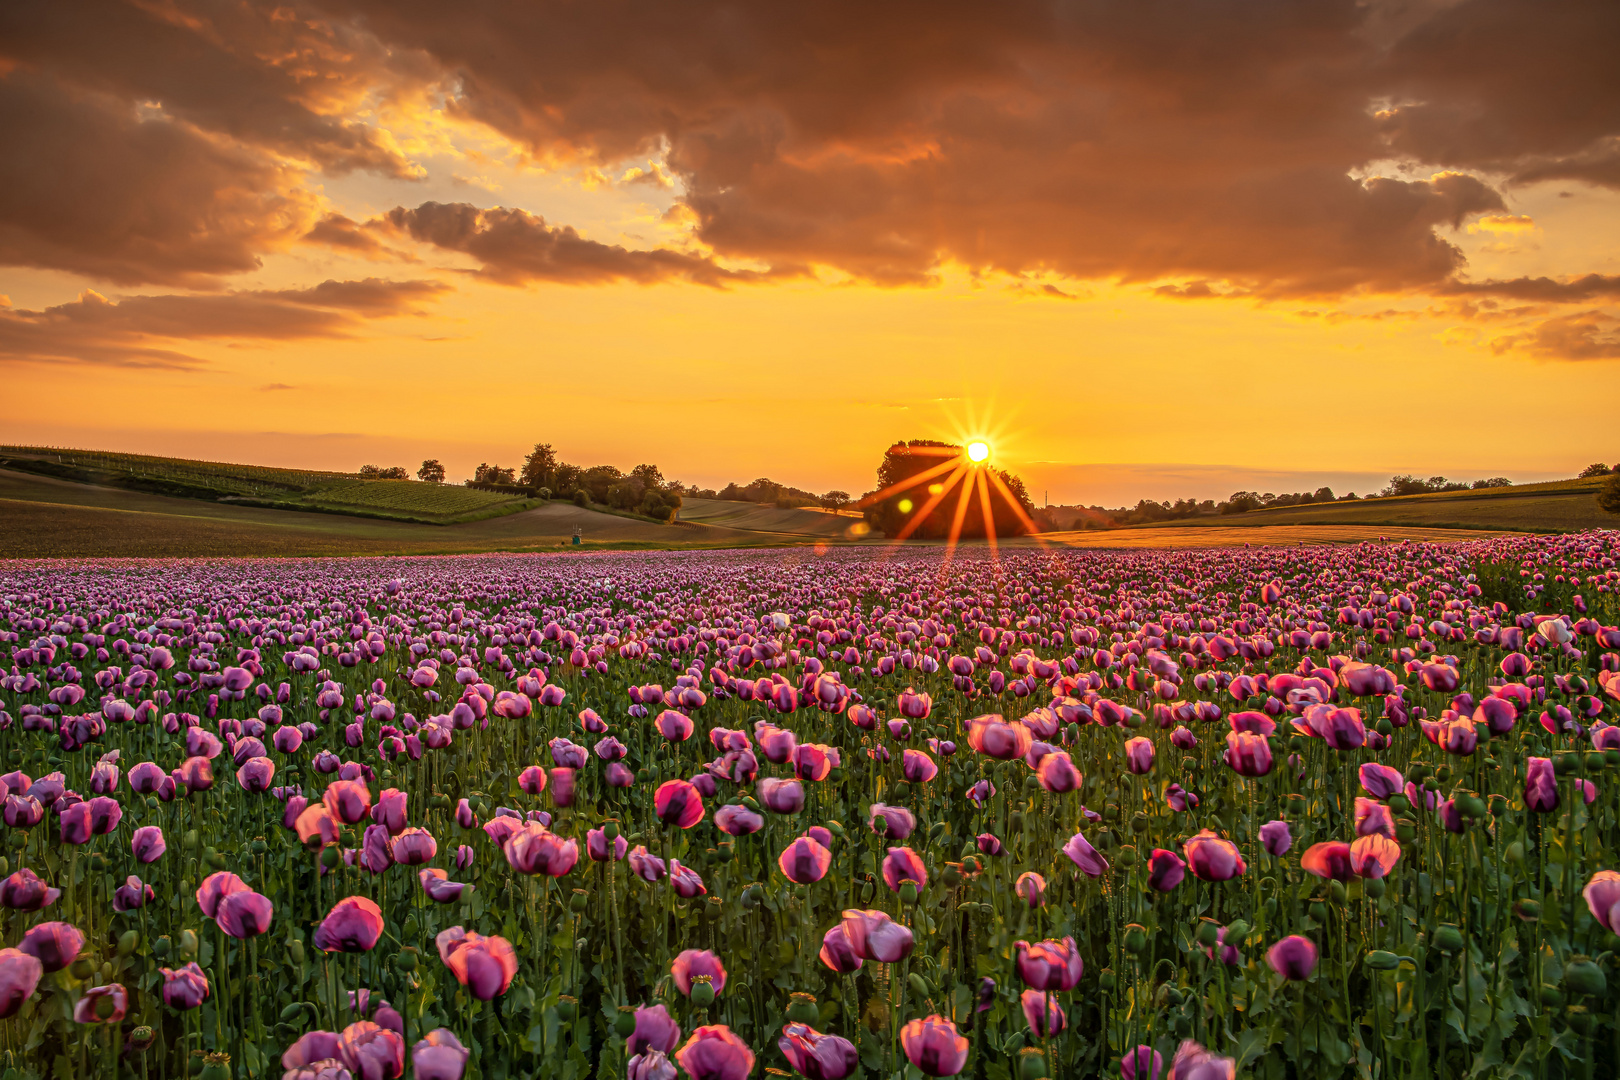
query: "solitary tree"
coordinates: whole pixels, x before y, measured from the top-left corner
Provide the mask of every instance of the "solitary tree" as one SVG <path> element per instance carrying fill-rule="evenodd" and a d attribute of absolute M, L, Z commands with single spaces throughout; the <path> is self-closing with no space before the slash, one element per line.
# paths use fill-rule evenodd
<path fill-rule="evenodd" d="M 1598 503 L 1601 508 L 1609 513 L 1620 514 L 1620 470 L 1612 474 L 1600 490 L 1598 497 Z"/>
<path fill-rule="evenodd" d="M 1588 478 L 1609 475 L 1611 470 L 1608 465 L 1598 462 L 1590 465 L 1581 471 L 1578 478 Z"/>
<path fill-rule="evenodd" d="M 850 493 L 837 489 L 826 492 L 821 498 L 821 505 L 826 509 L 835 511 L 840 510 L 849 504 L 851 500 Z"/>
<path fill-rule="evenodd" d="M 553 486 L 556 477 L 559 461 L 556 453 L 550 444 L 537 443 L 532 451 L 526 458 L 520 475 L 522 484 L 532 487 Z"/>
<path fill-rule="evenodd" d="M 442 483 L 446 475 L 445 469 L 441 462 L 436 459 L 425 459 L 417 473 L 418 480 L 430 483 Z"/>

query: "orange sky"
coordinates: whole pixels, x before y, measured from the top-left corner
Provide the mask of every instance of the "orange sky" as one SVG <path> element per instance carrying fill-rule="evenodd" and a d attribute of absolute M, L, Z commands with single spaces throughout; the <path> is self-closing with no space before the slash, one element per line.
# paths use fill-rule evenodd
<path fill-rule="evenodd" d="M 1101 502 L 1320 486 L 1369 491 L 1394 472 L 1539 479 L 1620 457 L 1620 80 L 1611 61 L 1620 15 L 1614 4 L 1392 3 L 1052 5 L 747 8 L 719 5 L 318 2 L 271 6 L 109 1 L 36 6 L 0 20 L 0 104 L 10 147 L 0 166 L 0 440 L 340 468 L 442 459 L 457 479 L 482 460 L 514 465 L 537 439 L 579 464 L 658 462 L 667 476 L 710 485 L 764 475 L 813 489 L 867 490 L 884 447 L 898 438 L 987 436 L 1040 500 Z"/>

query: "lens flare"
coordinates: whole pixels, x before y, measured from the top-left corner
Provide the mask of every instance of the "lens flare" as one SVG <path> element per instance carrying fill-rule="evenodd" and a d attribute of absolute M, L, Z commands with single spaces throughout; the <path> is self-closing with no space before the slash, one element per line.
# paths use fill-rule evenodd
<path fill-rule="evenodd" d="M 990 453 L 990 447 L 987 442 L 980 440 L 975 440 L 968 443 L 966 450 L 968 459 L 975 463 L 982 463 L 988 460 Z"/>

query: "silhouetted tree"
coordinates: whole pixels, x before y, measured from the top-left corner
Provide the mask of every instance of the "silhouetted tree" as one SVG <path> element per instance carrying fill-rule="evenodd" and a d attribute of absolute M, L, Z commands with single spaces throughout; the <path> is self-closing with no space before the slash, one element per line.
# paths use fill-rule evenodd
<path fill-rule="evenodd" d="M 443 483 L 447 472 L 441 462 L 436 459 L 425 459 L 417 473 L 418 479 L 424 482 L 435 483 Z"/>
<path fill-rule="evenodd" d="M 520 475 L 523 484 L 533 487 L 551 486 L 555 483 L 557 469 L 559 464 L 558 457 L 550 444 L 538 443 L 526 458 Z"/>

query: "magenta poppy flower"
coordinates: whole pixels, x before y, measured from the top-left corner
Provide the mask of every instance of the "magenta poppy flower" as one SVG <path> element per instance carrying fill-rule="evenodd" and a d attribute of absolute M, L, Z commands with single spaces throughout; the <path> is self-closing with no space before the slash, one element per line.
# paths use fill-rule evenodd
<path fill-rule="evenodd" d="M 1082 776 L 1072 762 L 1068 753 L 1064 751 L 1052 751 L 1042 757 L 1036 771 L 1037 780 L 1041 787 L 1051 793 L 1066 793 L 1076 790 L 1082 782 Z"/>
<path fill-rule="evenodd" d="M 893 891 L 899 891 L 903 883 L 909 881 L 915 884 L 919 891 L 927 885 L 928 876 L 924 861 L 908 847 L 889 847 L 882 866 L 882 875 L 886 885 Z"/>
<path fill-rule="evenodd" d="M 655 721 L 656 728 L 665 739 L 674 742 L 685 741 L 693 735 L 694 727 L 692 720 L 687 716 L 677 711 L 666 709 L 659 714 Z"/>
<path fill-rule="evenodd" d="M 859 1061 L 859 1055 L 853 1044 L 839 1036 L 822 1034 L 802 1023 L 788 1023 L 778 1041 L 778 1047 L 796 1072 L 810 1080 L 842 1080 L 853 1072 Z"/>
<path fill-rule="evenodd" d="M 1340 841 L 1329 841 L 1313 845 L 1301 856 L 1301 865 L 1304 870 L 1322 879 L 1347 881 L 1355 874 L 1351 863 L 1350 844 Z"/>
<path fill-rule="evenodd" d="M 1234 1080 L 1236 1073 L 1236 1059 L 1216 1056 L 1199 1044 L 1191 1040 L 1184 1040 L 1180 1045 L 1172 1061 L 1169 1080 Z"/>
<path fill-rule="evenodd" d="M 1382 878 L 1392 870 L 1401 856 L 1400 845 L 1392 838 L 1379 833 L 1370 833 L 1361 836 L 1350 844 L 1350 860 L 1352 872 L 1364 878 Z"/>
<path fill-rule="evenodd" d="M 1050 939 L 1032 945 L 1022 940 L 1014 942 L 1016 966 L 1021 979 L 1030 988 L 1047 991 L 1072 989 L 1079 981 L 1083 973 L 1083 963 L 1073 937 L 1065 937 L 1061 942 Z"/>
<path fill-rule="evenodd" d="M 400 1077 L 404 1070 L 404 1038 L 397 1032 L 371 1021 L 359 1021 L 345 1027 L 339 1038 L 339 1058 L 351 1074 L 364 1080 L 379 1080 Z"/>
<path fill-rule="evenodd" d="M 1354 812 L 1355 831 L 1357 836 L 1380 835 L 1393 839 L 1395 835 L 1394 817 L 1388 806 L 1380 802 L 1358 796 L 1355 801 Z"/>
<path fill-rule="evenodd" d="M 43 965 L 36 955 L 14 948 L 2 948 L 0 952 L 0 1020 L 12 1017 L 20 1010 L 24 1002 L 34 994 L 44 973 Z"/>
<path fill-rule="evenodd" d="M 1216 945 L 1212 948 L 1205 948 L 1205 955 L 1212 960 L 1216 960 L 1228 966 L 1234 966 L 1242 964 L 1242 956 L 1238 949 L 1234 946 L 1226 944 L 1227 928 L 1222 927 L 1216 931 Z"/>
<path fill-rule="evenodd" d="M 119 983 L 88 988 L 75 1004 L 73 1012 L 74 1021 L 81 1024 L 108 1023 L 116 1024 L 121 1022 L 127 1013 L 128 997 L 125 987 Z M 104 1001 L 111 1008 L 103 1009 Z"/>
<path fill-rule="evenodd" d="M 22 796 L 15 794 L 6 795 L 3 818 L 9 828 L 27 829 L 39 824 L 43 819 L 46 810 L 40 801 L 32 796 Z"/>
<path fill-rule="evenodd" d="M 166 842 L 160 827 L 155 825 L 138 827 L 133 833 L 131 843 L 132 853 L 137 862 L 144 864 L 150 864 L 161 858 L 166 851 Z"/>
<path fill-rule="evenodd" d="M 594 861 L 601 862 L 624 860 L 629 845 L 623 834 L 615 838 L 611 845 L 607 841 L 604 829 L 588 829 L 586 850 L 589 858 Z M 716 814 L 716 821 L 718 825 L 720 815 Z"/>
<path fill-rule="evenodd" d="M 903 841 L 914 832 L 916 827 L 916 817 L 906 808 L 877 803 L 873 803 L 869 809 L 869 826 L 874 833 Z"/>
<path fill-rule="evenodd" d="M 1010 760 L 1024 757 L 1029 751 L 1033 742 L 1033 735 L 1028 726 L 1019 721 L 1008 722 L 999 714 L 985 714 L 966 721 L 967 742 L 975 752 L 1000 760 Z"/>
<path fill-rule="evenodd" d="M 1138 736 L 1128 740 L 1124 747 L 1124 756 L 1127 769 L 1134 774 L 1146 774 L 1152 770 L 1155 758 L 1155 748 L 1150 739 Z"/>
<path fill-rule="evenodd" d="M 0 906 L 24 912 L 36 912 L 54 903 L 61 894 L 60 890 L 49 886 L 30 869 L 25 867 L 13 873 L 0 882 Z"/>
<path fill-rule="evenodd" d="M 448 880 L 448 872 L 441 869 L 425 867 L 418 872 L 419 882 L 425 894 L 432 900 L 439 903 L 450 903 L 459 900 L 464 892 L 473 890 L 475 886 Z"/>
<path fill-rule="evenodd" d="M 1274 857 L 1280 857 L 1292 847 L 1292 839 L 1288 822 L 1281 820 L 1273 820 L 1262 825 L 1259 830 L 1260 839 L 1265 850 Z"/>
<path fill-rule="evenodd" d="M 756 726 L 755 734 L 761 750 L 770 762 L 777 764 L 785 764 L 791 760 L 797 745 L 796 737 L 793 732 L 761 721 Z"/>
<path fill-rule="evenodd" d="M 390 853 L 396 863 L 409 866 L 424 864 L 435 857 L 437 850 L 436 841 L 428 830 L 414 827 L 403 830 L 390 841 Z"/>
<path fill-rule="evenodd" d="M 1269 949 L 1266 956 L 1268 965 L 1278 974 L 1290 981 L 1302 981 L 1309 978 L 1316 968 L 1318 960 L 1318 949 L 1309 939 L 1299 935 L 1291 935 L 1280 940 Z"/>
<path fill-rule="evenodd" d="M 1170 892 L 1184 879 L 1186 867 L 1185 862 L 1174 852 L 1162 849 L 1153 849 L 1149 861 L 1149 886 L 1160 892 Z"/>
<path fill-rule="evenodd" d="M 791 881 L 797 884 L 810 884 L 820 880 L 827 874 L 833 856 L 828 848 L 809 836 L 802 836 L 792 842 L 781 852 L 777 861 L 782 873 Z"/>
<path fill-rule="evenodd" d="M 1559 799 L 1557 778 L 1550 758 L 1530 756 L 1527 760 L 1525 791 L 1525 802 L 1528 809 L 1542 814 L 1558 809 Z"/>
<path fill-rule="evenodd" d="M 314 944 L 317 949 L 328 952 L 358 953 L 368 951 L 375 947 L 383 932 L 384 919 L 380 908 L 370 899 L 360 896 L 350 896 L 337 901 L 315 932 Z"/>
<path fill-rule="evenodd" d="M 996 789 L 993 783 L 987 779 L 981 779 L 970 786 L 966 793 L 966 797 L 978 807 L 982 808 L 996 793 Z"/>
<path fill-rule="evenodd" d="M 1620 872 L 1609 870 L 1600 870 L 1595 873 L 1583 889 L 1583 896 L 1594 919 L 1611 932 L 1620 932 Z"/>
<path fill-rule="evenodd" d="M 340 826 L 327 809 L 324 803 L 309 804 L 298 816 L 293 826 L 300 838 L 300 842 L 307 847 L 323 847 L 336 843 L 340 834 Z"/>
<path fill-rule="evenodd" d="M 147 902 L 155 899 L 155 890 L 149 885 L 144 885 L 139 877 L 131 875 L 126 878 L 126 882 L 115 890 L 113 902 L 115 912 L 123 912 L 143 908 Z"/>
<path fill-rule="evenodd" d="M 1041 874 L 1031 871 L 1026 871 L 1019 876 L 1015 884 L 1015 894 L 1025 901 L 1029 908 L 1034 909 L 1044 906 L 1045 900 L 1046 882 Z"/>
<path fill-rule="evenodd" d="M 681 994 L 690 997 L 694 983 L 706 980 L 711 986 L 716 997 L 720 995 L 726 983 L 727 973 L 718 956 L 711 951 L 688 949 L 679 953 L 671 963 L 671 976 L 674 984 Z"/>
<path fill-rule="evenodd" d="M 226 896 L 236 892 L 249 891 L 249 886 L 236 875 L 227 871 L 220 871 L 209 875 L 203 880 L 196 893 L 196 900 L 204 915 L 210 918 L 217 918 L 219 904 Z"/>
<path fill-rule="evenodd" d="M 142 762 L 132 767 L 127 774 L 127 780 L 130 787 L 135 793 L 143 795 L 156 793 L 159 787 L 168 774 L 159 766 L 151 762 Z"/>
<path fill-rule="evenodd" d="M 184 784 L 189 792 L 207 791 L 213 787 L 214 779 L 211 761 L 208 756 L 196 755 L 186 759 L 172 775 L 176 784 Z"/>
<path fill-rule="evenodd" d="M 1438 815 L 1443 827 L 1448 831 L 1454 834 L 1460 834 L 1466 831 L 1467 822 L 1454 798 L 1445 800 L 1438 809 Z"/>
<path fill-rule="evenodd" d="M 64 843 L 78 845 L 88 843 L 92 836 L 91 817 L 91 807 L 86 803 L 79 802 L 67 807 L 61 813 L 59 819 L 60 840 Z"/>
<path fill-rule="evenodd" d="M 773 812 L 783 814 L 795 814 L 802 810 L 805 800 L 805 792 L 802 782 L 791 779 L 763 778 L 758 783 L 756 792 L 760 802 Z"/>
<path fill-rule="evenodd" d="M 651 883 L 655 883 L 663 878 L 667 872 L 664 860 L 649 853 L 644 845 L 638 845 L 629 852 L 627 859 L 631 872 L 640 878 Z"/>
<path fill-rule="evenodd" d="M 526 793 L 537 797 L 544 791 L 547 781 L 547 773 L 543 767 L 536 765 L 532 765 L 525 768 L 520 772 L 518 780 L 520 788 Z"/>
<path fill-rule="evenodd" d="M 694 870 L 680 863 L 679 859 L 672 859 L 669 868 L 669 877 L 670 883 L 680 897 L 688 899 L 702 895 L 706 895 L 707 891 L 701 878 Z"/>
<path fill-rule="evenodd" d="M 926 693 L 918 693 L 913 687 L 908 687 L 899 694 L 897 701 L 897 709 L 903 716 L 915 720 L 927 718 L 930 714 L 932 706 L 931 696 Z"/>
<path fill-rule="evenodd" d="M 370 873 L 381 873 L 387 870 L 393 863 L 387 831 L 383 826 L 374 824 L 366 827 L 358 857 L 358 864 Z"/>
<path fill-rule="evenodd" d="M 114 831 L 122 820 L 122 808 L 116 799 L 106 796 L 98 796 L 83 804 L 89 806 L 91 831 L 93 835 L 105 835 Z"/>
<path fill-rule="evenodd" d="M 893 921 L 884 911 L 848 909 L 843 912 L 842 926 L 855 954 L 863 959 L 886 963 L 895 963 L 909 955 L 914 947 L 914 938 L 910 929 Z"/>
<path fill-rule="evenodd" d="M 440 933 L 436 940 L 442 960 L 461 984 L 478 999 L 488 1001 L 505 992 L 519 968 L 510 942 L 500 937 L 485 937 L 457 926 Z"/>
<path fill-rule="evenodd" d="M 683 829 L 689 829 L 703 819 L 705 813 L 701 796 L 693 785 L 684 780 L 675 779 L 664 782 L 655 792 L 654 801 L 655 814 L 663 821 Z"/>
<path fill-rule="evenodd" d="M 274 906 L 268 898 L 250 889 L 244 889 L 227 894 L 220 899 L 215 912 L 216 925 L 227 934 L 238 939 L 245 939 L 265 933 L 270 927 L 274 914 Z"/>
<path fill-rule="evenodd" d="M 628 755 L 628 748 L 613 736 L 606 736 L 597 742 L 593 749 L 598 758 L 606 762 L 616 762 Z"/>
<path fill-rule="evenodd" d="M 1081 833 L 1077 832 L 1064 846 L 1063 851 L 1071 859 L 1082 872 L 1093 878 L 1099 878 L 1109 870 L 1110 866 L 1107 860 L 1093 848 Z"/>
<path fill-rule="evenodd" d="M 1183 813 L 1191 808 L 1195 809 L 1199 804 L 1199 800 L 1196 794 L 1186 791 L 1178 784 L 1172 782 L 1167 787 L 1165 793 L 1165 800 L 1170 809 L 1177 813 Z"/>
<path fill-rule="evenodd" d="M 371 796 L 367 785 L 359 781 L 339 779 L 330 783 L 323 794 L 323 803 L 334 819 L 349 825 L 357 824 L 368 815 L 371 804 Z"/>
<path fill-rule="evenodd" d="M 397 836 L 406 828 L 408 793 L 393 788 L 383 789 L 377 801 L 370 811 L 372 821 L 385 827 L 391 836 Z"/>
<path fill-rule="evenodd" d="M 857 704 L 849 707 L 846 714 L 848 718 L 855 726 L 864 730 L 875 730 L 879 719 L 874 710 L 863 704 Z"/>
<path fill-rule="evenodd" d="M 1273 765 L 1273 759 L 1269 743 L 1263 735 L 1235 731 L 1227 733 L 1227 747 L 1222 757 L 1231 769 L 1242 776 L 1255 777 L 1268 775 Z"/>
<path fill-rule="evenodd" d="M 413 1072 L 416 1080 L 462 1080 L 470 1053 L 469 1049 L 463 1046 L 449 1029 L 439 1028 L 427 1034 L 413 1046 L 411 1056 Z"/>
<path fill-rule="evenodd" d="M 237 770 L 236 777 L 240 787 L 245 791 L 256 794 L 268 790 L 273 780 L 275 772 L 275 763 L 267 757 L 251 757 Z"/>
<path fill-rule="evenodd" d="M 1243 874 L 1246 870 L 1246 865 L 1236 845 L 1219 837 L 1213 831 L 1205 829 L 1182 844 L 1188 866 L 1196 876 L 1205 881 L 1225 881 Z"/>
<path fill-rule="evenodd" d="M 1044 1039 L 1062 1032 L 1066 1027 L 1066 1016 L 1056 999 L 1049 992 L 1027 989 L 1020 994 L 1020 1004 L 1031 1033 L 1037 1038 Z"/>
<path fill-rule="evenodd" d="M 969 1041 L 958 1034 L 955 1024 L 936 1014 L 923 1019 L 912 1020 L 903 1027 L 900 1035 L 902 1047 L 912 1065 L 927 1076 L 946 1077 L 958 1075 L 966 1065 L 969 1051 Z"/>
<path fill-rule="evenodd" d="M 1146 1045 L 1139 1045 L 1123 1057 L 1120 1065 L 1122 1080 L 1159 1080 L 1165 1063 L 1162 1054 Z"/>
<path fill-rule="evenodd" d="M 531 875 L 544 874 L 551 877 L 560 877 L 567 874 L 577 863 L 579 853 L 577 840 L 561 837 L 536 822 L 528 822 L 510 836 L 502 847 L 510 866 L 520 873 Z"/>
<path fill-rule="evenodd" d="M 300 1037 L 283 1053 L 281 1061 L 283 1068 L 289 1071 L 287 1075 L 316 1078 L 317 1074 L 312 1071 L 301 1075 L 298 1070 L 319 1064 L 328 1064 L 336 1066 L 341 1064 L 341 1038 L 337 1033 L 326 1031 L 311 1031 Z M 320 1076 L 317 1080 L 336 1080 L 335 1074 L 331 1076 Z"/>
<path fill-rule="evenodd" d="M 733 836 L 747 835 L 759 831 L 764 825 L 764 818 L 759 814 L 740 804 L 729 804 L 718 809 L 714 816 L 715 825 L 720 831 Z"/>
<path fill-rule="evenodd" d="M 675 1067 L 664 1053 L 654 1050 L 649 1050 L 629 1058 L 626 1070 L 628 1080 L 676 1080 L 677 1072 Z"/>
<path fill-rule="evenodd" d="M 754 1055 L 747 1045 L 723 1024 L 698 1027 L 685 1044 L 675 1055 L 676 1059 L 692 1080 L 745 1080 L 751 1074 L 755 1061 Z"/>
<path fill-rule="evenodd" d="M 847 974 L 859 969 L 863 963 L 861 956 L 857 954 L 852 943 L 844 922 L 837 923 L 825 933 L 818 958 L 830 969 L 841 974 Z"/>
<path fill-rule="evenodd" d="M 834 766 L 836 752 L 827 746 L 820 744 L 803 743 L 795 746 L 791 758 L 795 776 L 802 780 L 811 781 L 825 780 Z"/>
<path fill-rule="evenodd" d="M 549 770 L 550 780 L 550 797 L 554 807 L 563 808 L 571 806 L 574 798 L 576 777 L 574 768 L 559 766 Z"/>
<path fill-rule="evenodd" d="M 1405 781 L 1398 770 L 1375 762 L 1368 762 L 1361 765 L 1359 771 L 1360 784 L 1373 799 L 1385 800 L 1402 791 Z"/>
<path fill-rule="evenodd" d="M 680 1040 L 681 1032 L 680 1027 L 670 1015 L 666 1006 L 661 1003 L 648 1007 L 639 1007 L 634 1011 L 635 1029 L 626 1041 L 626 1053 L 636 1056 L 650 1049 L 665 1054 L 673 1052 Z"/>
<path fill-rule="evenodd" d="M 165 1004 L 176 1009 L 187 1010 L 198 1007 L 210 997 L 210 986 L 205 972 L 194 961 L 179 969 L 159 968 L 163 979 L 162 996 Z"/>

